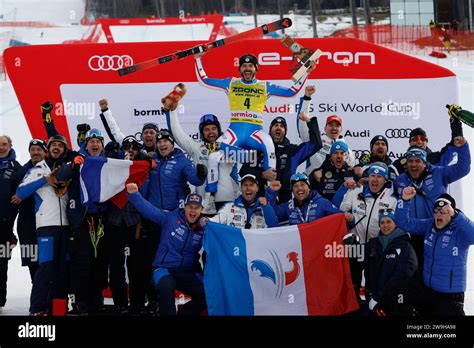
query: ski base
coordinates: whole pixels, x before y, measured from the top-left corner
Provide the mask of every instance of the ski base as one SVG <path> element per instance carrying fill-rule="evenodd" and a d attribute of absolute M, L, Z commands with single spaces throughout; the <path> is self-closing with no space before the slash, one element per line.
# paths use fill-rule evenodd
<path fill-rule="evenodd" d="M 169 62 L 182 59 L 189 56 L 206 52 L 209 50 L 243 40 L 255 38 L 278 30 L 289 28 L 292 24 L 291 18 L 284 18 L 283 19 L 257 27 L 241 33 L 211 42 L 203 44 L 168 55 L 119 69 L 118 72 L 119 76 L 127 75 L 139 71 L 151 68 Z"/>

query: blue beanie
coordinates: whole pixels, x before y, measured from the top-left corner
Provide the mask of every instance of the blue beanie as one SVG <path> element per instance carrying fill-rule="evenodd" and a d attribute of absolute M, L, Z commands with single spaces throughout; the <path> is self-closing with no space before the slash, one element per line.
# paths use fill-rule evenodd
<path fill-rule="evenodd" d="M 395 221 L 395 215 L 393 210 L 391 209 L 382 209 L 384 210 L 380 210 L 379 215 L 379 225 L 382 218 L 388 217 Z"/>
<path fill-rule="evenodd" d="M 405 155 L 405 156 L 407 160 L 411 158 L 419 158 L 424 162 L 426 163 L 427 161 L 427 151 L 422 148 L 415 146 L 411 146 L 407 151 L 407 152 Z"/>
<path fill-rule="evenodd" d="M 384 180 L 388 180 L 389 176 L 389 170 L 386 164 L 381 162 L 374 162 L 376 163 L 372 163 L 368 169 L 367 172 L 368 175 L 373 174 L 375 174 L 383 176 L 386 179 Z"/>
<path fill-rule="evenodd" d="M 349 148 L 347 144 L 345 142 L 341 141 L 335 141 L 332 145 L 330 149 L 330 155 L 331 155 L 336 151 L 342 151 L 346 153 L 350 152 L 349 151 Z"/>

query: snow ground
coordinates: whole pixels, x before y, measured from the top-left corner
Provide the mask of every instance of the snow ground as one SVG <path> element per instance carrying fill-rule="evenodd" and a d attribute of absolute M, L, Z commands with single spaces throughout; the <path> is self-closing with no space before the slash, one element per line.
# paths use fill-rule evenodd
<path fill-rule="evenodd" d="M 71 25 L 70 12 L 72 8 L 78 16 L 83 13 L 82 0 L 42 1 L 41 7 L 38 0 L 0 0 L 0 10 L 4 15 L 4 20 L 16 20 L 20 21 L 41 19 L 63 25 L 60 31 L 55 28 L 28 29 L 0 27 L 0 51 L 4 48 L 1 44 L 3 32 L 5 37 L 10 35 L 9 31 L 15 31 L 19 39 L 34 44 L 59 43 L 65 40 L 78 39 L 91 28 L 85 26 Z M 24 164 L 28 159 L 27 146 L 30 139 L 30 134 L 16 96 L 9 80 L 0 82 L 0 134 L 10 134 L 13 139 L 19 162 Z M 19 255 L 19 247 L 13 250 L 12 260 L 9 264 L 8 300 L 2 315 L 24 315 L 28 313 L 29 296 L 31 288 L 28 269 L 21 266 L 21 261 Z M 474 110 L 474 62 L 471 58 L 474 52 L 469 55 L 442 60 L 425 56 L 417 57 L 443 66 L 455 72 L 459 81 L 459 97 L 460 105 L 469 110 Z M 463 209 L 470 218 L 474 219 L 474 174 L 472 173 L 461 181 L 464 194 L 462 205 Z M 468 288 L 466 292 L 465 309 L 467 314 L 474 315 L 474 256 L 471 251 L 469 258 L 468 267 Z M 322 23 L 318 23 L 318 33 L 320 37 L 327 36 L 336 30 L 341 29 L 350 25 L 350 17 L 342 17 L 340 22 L 330 17 Z M 294 26 L 286 32 L 297 37 L 312 37 L 311 23 L 308 16 L 297 16 Z M 253 16 L 245 17 L 226 17 L 232 27 L 240 31 L 246 30 L 253 25 Z M 279 15 L 263 15 L 258 17 L 258 23 L 264 23 L 278 19 Z M 474 145 L 474 130 L 464 126 L 464 133 L 470 143 Z M 18 9 L 14 18 L 13 2 Z"/>

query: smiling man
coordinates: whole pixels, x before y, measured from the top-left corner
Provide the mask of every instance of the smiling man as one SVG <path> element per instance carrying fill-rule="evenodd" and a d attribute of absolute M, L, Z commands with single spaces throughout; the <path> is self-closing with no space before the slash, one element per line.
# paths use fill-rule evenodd
<path fill-rule="evenodd" d="M 263 131 L 263 115 L 267 100 L 270 96 L 291 97 L 297 94 L 304 84 L 308 76 L 316 67 L 316 63 L 312 61 L 307 73 L 297 81 L 289 88 L 276 85 L 268 81 L 259 80 L 255 77 L 258 70 L 258 60 L 253 54 L 245 54 L 240 57 L 238 63 L 238 70 L 241 77 L 232 77 L 221 79 L 209 78 L 204 70 L 201 59 L 202 54 L 197 54 L 196 59 L 196 71 L 199 82 L 210 88 L 220 88 L 228 95 L 230 110 L 230 124 L 228 130 L 218 139 L 221 143 L 221 150 L 227 146 L 242 148 L 249 150 L 253 149 L 263 153 L 263 170 L 276 171 L 276 161 L 275 148 L 271 137 Z M 218 154 L 212 154 L 209 160 L 208 191 L 212 192 L 216 190 L 215 185 L 217 181 L 218 161 Z"/>
<path fill-rule="evenodd" d="M 353 170 L 347 163 L 347 159 L 349 152 L 348 145 L 342 141 L 337 141 L 332 144 L 329 154 L 330 155 L 322 164 L 320 168 L 312 172 L 310 177 L 311 187 L 316 189 L 323 197 L 331 201 L 341 185 L 351 180 L 356 181 L 359 179 L 355 174 Z"/>
<path fill-rule="evenodd" d="M 470 154 L 469 145 L 464 137 L 457 137 L 452 141 L 455 147 L 458 155 L 457 163 L 452 165 L 436 166 L 429 164 L 427 158 L 427 152 L 422 148 L 414 146 L 410 147 L 405 156 L 407 160 L 406 168 L 406 172 L 397 177 L 394 181 L 396 192 L 400 198 L 404 188 L 411 186 L 415 188 L 418 194 L 414 198 L 414 203 L 410 205 L 410 212 L 413 217 L 422 219 L 431 218 L 433 215 L 433 208 L 436 198 L 447 191 L 449 184 L 458 180 L 467 175 L 470 171 L 471 158 Z M 412 239 L 413 245 L 421 266 L 423 263 L 423 238 L 415 235 Z"/>
<path fill-rule="evenodd" d="M 468 252 L 470 245 L 474 244 L 474 223 L 456 207 L 456 203 L 453 197 L 445 193 L 438 196 L 434 202 L 432 211 L 433 217 L 423 219 L 417 218 L 413 214 L 414 198 L 419 195 L 415 187 L 407 187 L 403 189 L 395 215 L 396 224 L 402 229 L 412 234 L 421 236 L 424 240 L 423 282 L 413 281 L 408 282 L 400 293 L 404 299 L 404 303 L 411 304 L 422 314 L 441 315 L 464 315 L 464 294 L 466 287 Z"/>
<path fill-rule="evenodd" d="M 162 236 L 153 265 L 153 281 L 159 300 L 159 312 L 160 316 L 169 315 L 196 315 L 206 308 L 206 304 L 202 277 L 194 272 L 195 260 L 200 257 L 199 252 L 202 246 L 202 241 L 204 234 L 202 218 L 202 197 L 194 193 L 189 194 L 186 198 L 184 208 L 177 208 L 171 211 L 166 211 L 155 207 L 144 199 L 138 191 L 137 185 L 132 183 L 126 186 L 130 201 L 143 216 L 160 226 L 162 230 Z M 177 313 L 175 305 L 175 289 L 184 291 L 192 297 L 191 301 L 180 307 Z"/>
<path fill-rule="evenodd" d="M 173 134 L 177 144 L 190 156 L 195 164 L 202 164 L 209 168 L 209 156 L 220 151 L 220 143 L 216 141 L 222 134 L 221 124 L 217 116 L 213 114 L 208 114 L 202 115 L 199 121 L 199 140 L 192 139 L 183 129 L 178 118 L 177 106 L 178 100 L 170 109 L 165 111 L 169 129 Z M 208 192 L 206 190 L 206 183 L 196 187 L 196 192 L 203 197 L 204 214 L 213 215 L 227 202 L 232 202 L 238 195 L 238 181 L 236 161 L 228 158 L 223 154 L 222 158 L 219 162 L 218 167 L 218 179 L 214 188 Z M 181 98 L 185 95 L 186 87 L 182 83 L 175 86 L 175 89 L 179 88 L 182 92 Z"/>
<path fill-rule="evenodd" d="M 339 141 L 345 142 L 345 140 L 341 133 L 342 133 L 342 118 L 337 115 L 331 115 L 327 117 L 324 132 L 321 136 L 322 148 L 313 155 L 310 159 L 310 164 L 305 171 L 309 176 L 315 169 L 319 169 L 330 153 L 331 146 L 334 142 Z M 349 148 L 346 161 L 350 167 L 354 167 L 357 162 L 354 154 Z M 298 122 L 298 126 L 302 140 L 307 140 L 306 132 L 301 128 L 301 124 Z M 301 109 L 308 109 L 311 98 L 303 103 Z"/>
<path fill-rule="evenodd" d="M 15 195 L 12 200 L 12 202 L 19 205 L 19 211 L 17 225 L 17 231 L 21 246 L 22 245 L 28 245 L 29 248 L 37 248 L 36 234 L 35 213 L 35 200 L 33 196 L 30 197 L 23 201 L 22 201 Z M 29 143 L 29 149 L 30 159 L 22 168 L 21 177 L 24 177 L 26 173 L 38 163 L 44 160 L 48 151 L 46 142 L 41 139 L 32 139 Z M 33 283 L 34 275 L 38 267 L 38 261 L 34 259 L 29 255 L 23 255 L 26 253 L 22 253 L 22 266 L 28 266 L 30 274 L 31 280 Z"/>
<path fill-rule="evenodd" d="M 259 189 L 259 182 L 256 176 L 251 174 L 247 174 L 241 178 L 241 195 L 233 202 L 226 203 L 211 220 L 212 221 L 237 227 L 248 229 L 253 229 L 274 227 L 278 226 L 278 220 L 272 207 L 267 202 L 266 198 L 256 196 Z"/>
<path fill-rule="evenodd" d="M 290 182 L 293 195 L 293 199 L 288 202 L 280 204 L 276 204 L 276 197 L 277 193 L 281 188 L 281 184 L 277 181 L 272 182 L 266 190 L 266 197 L 275 211 L 280 222 L 288 221 L 292 225 L 314 221 L 320 218 L 334 214 L 341 213 L 345 213 L 346 223 L 351 223 L 353 219 L 352 213 L 346 212 L 340 210 L 329 201 L 318 194 L 317 190 L 311 190 L 308 177 L 303 173 L 297 173 L 291 176 Z"/>

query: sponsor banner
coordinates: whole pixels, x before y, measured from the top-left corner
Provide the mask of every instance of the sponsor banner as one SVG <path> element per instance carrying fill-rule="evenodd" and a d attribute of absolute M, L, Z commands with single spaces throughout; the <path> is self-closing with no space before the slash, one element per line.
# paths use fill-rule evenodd
<path fill-rule="evenodd" d="M 148 41 L 175 41 L 177 32 L 179 32 L 179 35 L 188 39 L 201 40 L 215 40 L 223 21 L 223 15 L 208 15 L 208 16 L 161 18 L 130 18 L 126 19 L 120 18 L 100 18 L 97 21 L 101 26 L 109 43 L 118 42 L 131 42 L 139 37 L 141 42 Z"/>

